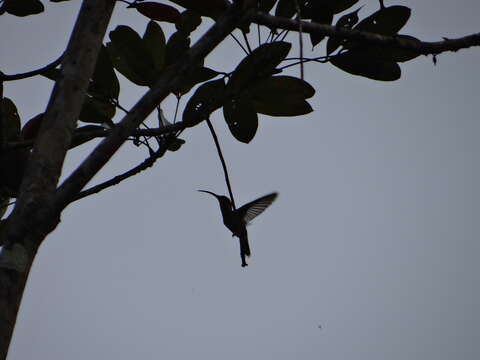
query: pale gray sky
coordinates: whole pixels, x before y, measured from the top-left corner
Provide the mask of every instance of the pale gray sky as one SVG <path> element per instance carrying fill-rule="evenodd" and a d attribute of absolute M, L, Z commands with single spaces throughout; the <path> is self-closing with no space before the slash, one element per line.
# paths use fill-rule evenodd
<path fill-rule="evenodd" d="M 226 194 L 221 167 L 207 127 L 203 124 L 185 132 L 186 145 L 178 153 L 168 153 L 153 169 L 114 188 L 68 207 L 57 230 L 44 242 L 30 277 L 8 360 L 33 358 L 58 359 L 244 359 L 475 360 L 480 358 L 479 313 L 479 242 L 480 184 L 478 99 L 480 50 L 475 48 L 438 56 L 437 67 L 426 56 L 402 65 L 403 79 L 389 84 L 351 76 L 327 64 L 306 66 L 306 76 L 318 91 L 311 102 L 316 112 L 299 118 L 262 118 L 256 138 L 249 145 L 239 144 L 228 132 L 219 111 L 213 118 L 227 159 L 239 205 L 272 191 L 281 193 L 277 201 L 249 227 L 253 256 L 247 269 L 241 269 L 237 243 L 222 224 L 217 202 L 195 190 L 202 188 Z M 0 23 L 0 70 L 8 74 L 34 69 L 54 59 L 65 47 L 80 1 L 47 5 L 47 13 L 23 19 L 4 14 Z M 478 32 L 479 2 L 471 0 L 387 1 L 387 5 L 399 4 L 412 7 L 412 17 L 403 32 L 431 42 Z M 23 121 L 43 111 L 53 83 L 41 78 L 6 84 L 4 93 L 16 102 Z M 136 164 L 148 154 L 127 144 L 96 180 L 106 179 Z M 232 71 L 242 55 L 230 40 L 205 62 L 211 67 Z M 147 20 L 119 4 L 111 28 L 124 23 L 143 33 Z M 123 82 L 122 103 L 130 106 L 146 90 Z M 69 155 L 66 175 L 90 149 L 86 145 Z M 368 0 L 359 14 L 363 17 L 375 10 L 378 1 Z M 173 98 L 164 105 L 168 117 L 173 116 Z"/>

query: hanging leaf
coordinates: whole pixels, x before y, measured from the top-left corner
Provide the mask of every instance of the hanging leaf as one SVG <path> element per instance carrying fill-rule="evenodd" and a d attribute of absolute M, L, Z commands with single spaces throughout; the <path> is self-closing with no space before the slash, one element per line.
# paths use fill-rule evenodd
<path fill-rule="evenodd" d="M 173 33 L 168 40 L 166 48 L 167 48 L 166 53 L 166 64 L 170 65 L 174 63 L 184 55 L 188 50 L 190 45 L 190 41 L 189 34 L 182 31 L 178 31 Z"/>
<path fill-rule="evenodd" d="M 361 53 L 367 57 L 376 59 L 380 60 L 384 60 L 398 62 L 404 62 L 409 61 L 421 55 L 418 51 L 406 49 L 398 48 L 392 48 L 381 46 L 369 46 L 361 49 Z M 397 37 L 419 42 L 419 40 L 411 36 L 405 35 L 398 35 Z"/>
<path fill-rule="evenodd" d="M 153 20 L 172 23 L 177 23 L 180 19 L 180 12 L 175 8 L 171 6 L 159 3 L 153 2 L 143 2 L 139 3 L 133 3 L 128 6 L 128 8 L 135 8 L 138 12 L 147 17 Z"/>
<path fill-rule="evenodd" d="M 333 18 L 334 13 L 332 11 L 329 7 L 325 7 L 321 9 L 316 9 L 316 10 L 311 16 L 312 22 L 318 23 L 321 24 L 331 25 Z M 310 33 L 310 39 L 313 47 L 317 45 L 319 43 L 325 38 L 325 35 L 322 35 L 314 33 Z"/>
<path fill-rule="evenodd" d="M 121 25 L 114 30 L 110 32 L 109 36 L 111 40 L 107 45 L 107 47 L 111 60 L 115 67 L 120 72 L 131 81 L 140 86 L 147 86 L 153 83 L 155 79 L 155 69 L 153 61 L 140 36 L 130 27 Z"/>
<path fill-rule="evenodd" d="M 111 120 L 115 114 L 116 109 L 114 105 L 110 103 L 106 102 L 87 96 L 84 101 L 79 117 L 79 120 L 89 123 L 112 124 Z"/>
<path fill-rule="evenodd" d="M 262 114 L 273 116 L 295 116 L 307 114 L 313 111 L 311 107 L 305 99 L 312 97 L 315 92 L 314 88 L 307 82 L 298 78 L 287 76 L 274 76 L 260 82 L 253 87 L 249 91 L 255 111 Z"/>
<path fill-rule="evenodd" d="M 366 77 L 374 80 L 387 81 L 393 81 L 399 79 L 401 75 L 401 70 L 399 66 L 395 61 L 389 60 L 384 60 L 369 56 L 368 53 L 363 53 L 360 51 L 354 51 L 352 50 L 339 55 L 332 58 L 330 61 L 333 65 L 351 74 Z"/>
<path fill-rule="evenodd" d="M 107 99 L 118 99 L 120 88 L 119 82 L 115 73 L 113 66 L 106 48 L 102 44 L 97 60 L 92 80 L 88 89 L 88 93 L 96 97 Z"/>
<path fill-rule="evenodd" d="M 104 126 L 94 125 L 86 125 L 76 129 L 73 137 L 69 147 L 71 149 L 76 147 L 96 138 L 97 138 L 96 133 L 99 131 L 106 131 L 106 128 Z M 94 136 L 92 133 L 95 132 Z"/>
<path fill-rule="evenodd" d="M 20 117 L 18 113 L 17 109 L 13 101 L 8 98 L 4 97 L 1 102 L 2 118 L 1 128 L 2 140 L 5 139 L 9 141 L 18 139 L 20 135 L 20 128 L 21 124 Z"/>
<path fill-rule="evenodd" d="M 358 13 L 361 8 L 354 11 L 342 16 L 337 22 L 335 26 L 339 28 L 346 28 L 350 29 L 359 21 Z M 334 51 L 346 41 L 341 38 L 330 37 L 327 42 L 327 55 L 331 54 Z"/>
<path fill-rule="evenodd" d="M 23 17 L 40 13 L 44 11 L 44 6 L 41 1 L 37 0 L 4 0 L 3 6 L 2 6 L 1 10 L 16 16 Z"/>
<path fill-rule="evenodd" d="M 275 11 L 275 16 L 283 17 L 287 18 L 291 18 L 295 15 L 296 11 L 295 1 L 291 0 L 279 0 L 278 4 Z"/>
<path fill-rule="evenodd" d="M 186 105 L 183 114 L 183 122 L 190 127 L 192 127 L 198 124 L 210 116 L 210 114 L 223 105 L 226 93 L 225 88 L 225 84 L 223 79 L 203 83 L 195 92 Z"/>
<path fill-rule="evenodd" d="M 183 95 L 187 93 L 191 90 L 193 86 L 211 79 L 217 76 L 219 74 L 215 70 L 205 67 L 198 67 L 191 71 L 191 73 L 187 76 L 185 76 L 184 80 L 181 85 L 177 88 L 172 90 L 175 95 L 179 96 Z"/>
<path fill-rule="evenodd" d="M 186 141 L 180 138 L 175 138 L 171 140 L 169 140 L 167 148 L 168 150 L 173 152 L 178 151 L 181 147 L 183 145 L 187 142 Z"/>
<path fill-rule="evenodd" d="M 274 6 L 278 0 L 259 0 L 258 3 L 258 9 L 263 12 L 268 13 L 269 13 Z"/>
<path fill-rule="evenodd" d="M 21 138 L 24 140 L 34 140 L 36 137 L 40 129 L 44 117 L 44 113 L 40 113 L 29 120 L 24 125 L 21 130 Z"/>
<path fill-rule="evenodd" d="M 285 42 L 274 42 L 264 44 L 257 48 L 250 54 L 241 61 L 234 71 L 227 85 L 229 92 L 233 94 L 239 93 L 249 86 L 253 85 L 254 82 L 263 78 L 268 77 L 274 73 L 277 66 L 287 56 L 292 44 Z"/>
<path fill-rule="evenodd" d="M 155 74 L 154 76 L 155 80 L 159 77 L 165 66 L 166 58 L 166 43 L 165 36 L 160 26 L 154 21 L 150 21 L 147 26 L 144 34 L 142 40 L 145 47 L 149 53 L 152 60 Z"/>
<path fill-rule="evenodd" d="M 358 0 L 328 0 L 329 3 L 332 10 L 334 14 L 337 14 L 344 11 L 348 9 L 358 2 Z"/>
<path fill-rule="evenodd" d="M 176 28 L 177 30 L 182 32 L 188 34 L 192 33 L 201 23 L 201 17 L 196 11 L 190 10 L 186 10 L 181 14 L 180 21 L 176 23 Z"/>
<path fill-rule="evenodd" d="M 388 36 L 391 36 L 397 33 L 407 22 L 411 14 L 411 9 L 404 6 L 390 6 L 379 10 L 373 14 L 366 18 L 356 25 L 354 29 L 359 31 L 370 32 Z"/>
<path fill-rule="evenodd" d="M 249 143 L 255 136 L 258 126 L 258 116 L 250 99 L 246 96 L 240 96 L 240 97 L 228 99 L 223 108 L 223 112 L 225 120 L 233 136 L 239 141 L 245 143 Z"/>

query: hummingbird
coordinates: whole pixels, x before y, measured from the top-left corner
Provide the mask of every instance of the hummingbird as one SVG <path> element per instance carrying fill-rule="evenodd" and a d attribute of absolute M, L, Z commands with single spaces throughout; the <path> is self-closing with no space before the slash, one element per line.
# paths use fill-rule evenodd
<path fill-rule="evenodd" d="M 246 227 L 250 221 L 263 212 L 276 198 L 278 194 L 277 193 L 273 193 L 266 195 L 244 205 L 238 209 L 234 209 L 229 198 L 225 196 L 218 195 L 212 192 L 205 190 L 198 190 L 198 191 L 210 194 L 218 199 L 220 208 L 225 226 L 232 232 L 232 236 L 238 236 L 240 243 L 240 254 L 242 262 L 241 266 L 244 267 L 248 266 L 245 260 L 245 256 L 250 257 L 251 253 L 248 241 L 248 235 Z"/>

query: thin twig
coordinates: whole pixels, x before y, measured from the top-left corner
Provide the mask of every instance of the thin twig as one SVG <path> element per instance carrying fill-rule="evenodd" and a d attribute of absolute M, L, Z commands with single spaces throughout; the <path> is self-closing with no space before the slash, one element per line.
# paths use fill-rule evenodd
<path fill-rule="evenodd" d="M 63 57 L 63 53 L 62 55 L 51 63 L 39 69 L 23 73 L 9 75 L 1 73 L 0 74 L 0 79 L 4 81 L 12 81 L 17 80 L 24 79 L 42 74 L 45 71 L 56 68 L 61 62 Z"/>
<path fill-rule="evenodd" d="M 207 118 L 206 121 L 211 133 L 215 143 L 220 160 L 221 161 L 224 172 L 225 179 L 229 193 L 233 209 L 234 211 L 236 208 L 233 193 L 232 191 L 230 182 L 227 168 L 226 163 L 221 150 L 218 138 L 211 122 L 209 118 Z"/>
<path fill-rule="evenodd" d="M 246 44 L 248 51 L 249 54 L 252 53 L 252 49 L 251 49 L 248 38 L 244 30 L 242 30 L 242 35 Z"/>
<path fill-rule="evenodd" d="M 111 179 L 80 192 L 71 201 L 75 201 L 86 197 L 100 192 L 108 188 L 118 184 L 123 181 L 153 166 L 157 159 L 163 156 L 167 150 L 167 146 L 163 146 L 163 147 L 155 152 L 141 163 L 138 165 L 122 174 L 118 175 Z"/>
<path fill-rule="evenodd" d="M 233 33 L 228 34 L 231 36 L 240 47 L 245 53 L 247 56 L 249 53 L 241 43 L 235 36 Z"/>

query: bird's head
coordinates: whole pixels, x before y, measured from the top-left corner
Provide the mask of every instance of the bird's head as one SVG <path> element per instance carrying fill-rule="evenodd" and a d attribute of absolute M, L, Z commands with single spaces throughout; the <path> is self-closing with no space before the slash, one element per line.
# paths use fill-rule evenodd
<path fill-rule="evenodd" d="M 199 190 L 197 191 L 207 193 L 215 197 L 219 202 L 221 207 L 225 207 L 229 209 L 231 209 L 231 202 L 229 198 L 225 196 L 215 194 L 215 193 L 205 190 Z"/>

